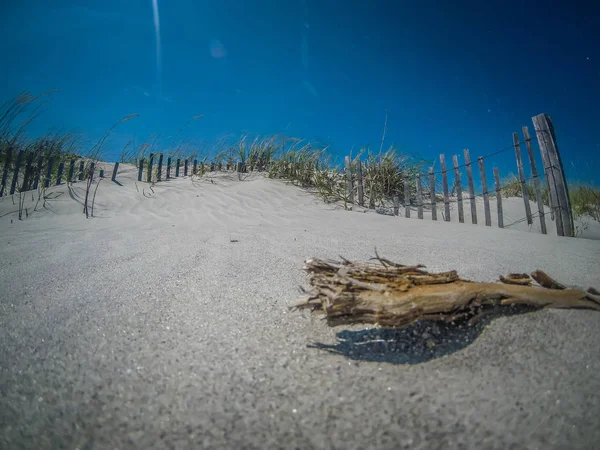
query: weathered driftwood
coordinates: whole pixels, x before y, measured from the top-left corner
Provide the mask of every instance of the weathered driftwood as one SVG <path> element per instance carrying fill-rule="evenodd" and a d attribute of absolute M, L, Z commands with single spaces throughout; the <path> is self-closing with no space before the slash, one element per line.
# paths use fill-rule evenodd
<path fill-rule="evenodd" d="M 309 296 L 295 305 L 291 309 L 309 309 L 318 314 L 325 314 L 329 326 L 362 323 L 375 324 L 384 327 L 403 327 L 420 320 L 437 320 L 453 322 L 459 319 L 474 318 L 487 307 L 523 304 L 541 308 L 578 308 L 600 310 L 600 296 L 597 290 L 590 288 L 587 292 L 577 289 L 568 289 L 539 270 L 530 274 L 511 274 L 501 277 L 497 283 L 481 283 L 460 279 L 456 271 L 433 273 L 425 271 L 423 265 L 405 266 L 377 257 L 378 263 L 371 262 L 363 263 L 344 260 L 340 262 L 310 259 L 305 262 L 305 270 L 309 272 L 312 289 L 305 291 Z"/>

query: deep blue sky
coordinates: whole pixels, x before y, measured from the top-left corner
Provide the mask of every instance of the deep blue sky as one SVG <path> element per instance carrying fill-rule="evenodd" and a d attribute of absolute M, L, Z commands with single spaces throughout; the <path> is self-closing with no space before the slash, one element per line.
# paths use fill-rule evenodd
<path fill-rule="evenodd" d="M 527 124 L 533 132 L 531 117 L 544 111 L 553 118 L 564 164 L 570 179 L 600 182 L 600 7 L 597 2 L 501 1 L 434 1 L 402 2 L 330 0 L 199 0 L 159 1 L 161 68 L 158 72 L 152 0 L 53 0 L 5 0 L 0 7 L 0 47 L 2 55 L 0 98 L 3 102 L 24 90 L 35 93 L 59 88 L 46 113 L 29 129 L 33 135 L 55 127 L 78 131 L 94 140 L 124 115 L 137 112 L 140 116 L 120 127 L 109 144 L 115 158 L 120 146 L 135 134 L 137 140 L 156 132 L 172 137 L 190 117 L 201 114 L 205 117 L 191 123 L 183 134 L 211 142 L 228 133 L 282 133 L 328 142 L 339 155 L 366 144 L 378 151 L 386 109 L 390 110 L 386 143 L 397 143 L 403 150 L 436 159 L 440 153 L 462 155 L 462 148 L 469 147 L 473 156 L 483 155 L 512 143 L 511 134 Z M 514 170 L 514 154 L 510 151 L 488 162 L 499 166 L 503 175 Z"/>

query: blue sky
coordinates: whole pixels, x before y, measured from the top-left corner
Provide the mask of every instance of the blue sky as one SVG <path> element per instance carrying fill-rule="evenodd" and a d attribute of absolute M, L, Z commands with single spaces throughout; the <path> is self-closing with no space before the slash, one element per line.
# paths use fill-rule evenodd
<path fill-rule="evenodd" d="M 108 155 L 116 158 L 122 145 L 134 136 L 139 141 L 153 133 L 162 133 L 166 146 L 184 123 L 197 114 L 205 115 L 187 126 L 183 135 L 210 143 L 227 134 L 267 134 L 280 133 L 327 142 L 338 156 L 346 154 L 354 147 L 370 144 L 375 151 L 379 148 L 386 108 L 389 112 L 386 142 L 431 159 L 444 152 L 449 160 L 468 146 L 473 158 L 512 144 L 512 134 L 526 124 L 532 130 L 531 116 L 544 112 L 552 116 L 568 179 L 600 183 L 600 109 L 600 23 L 600 7 L 592 2 L 491 1 L 440 1 L 272 0 L 158 1 L 161 58 L 157 58 L 157 42 L 152 0 L 90 1 L 6 0 L 0 7 L 0 46 L 3 56 L 0 96 L 4 102 L 24 90 L 34 93 L 59 89 L 48 109 L 29 129 L 32 135 L 54 128 L 74 130 L 94 140 L 124 115 L 136 113 L 141 115 L 119 127 L 109 142 Z M 499 167 L 502 175 L 515 170 L 514 154 L 510 151 L 485 162 Z"/>

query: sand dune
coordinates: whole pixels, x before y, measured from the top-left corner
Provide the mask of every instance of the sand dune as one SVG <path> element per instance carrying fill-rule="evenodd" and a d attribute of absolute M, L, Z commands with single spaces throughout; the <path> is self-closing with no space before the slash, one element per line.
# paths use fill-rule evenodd
<path fill-rule="evenodd" d="M 414 210 L 411 219 L 337 208 L 294 186 L 258 175 L 214 174 L 195 180 L 185 177 L 150 185 L 137 182 L 137 168 L 123 165 L 118 176 L 121 186 L 104 179 L 97 190 L 94 219 L 86 220 L 76 199 L 83 196 L 84 183 L 54 187 L 46 209 L 27 198 L 28 219 L 15 221 L 11 197 L 0 199 L 0 389 L 0 448 L 486 448 L 591 448 L 600 438 L 596 415 L 600 409 L 600 313 L 550 310 L 496 319 L 481 330 L 450 330 L 423 323 L 394 333 L 361 328 L 329 329 L 324 322 L 287 309 L 299 297 L 298 285 L 306 285 L 301 263 L 309 257 L 363 259 L 374 257 L 374 250 L 401 263 L 422 263 L 433 270 L 457 269 L 462 276 L 480 281 L 495 281 L 500 274 L 542 269 L 567 285 L 600 287 L 600 240 L 557 237 L 550 219 L 547 236 L 522 223 L 507 229 L 483 226 L 483 207 L 478 204 L 479 225 L 459 224 L 454 210 L 451 222 L 418 220 Z M 521 198 L 505 200 L 505 223 L 525 217 Z M 597 224 L 590 222 L 587 237 L 599 236 Z M 430 350 L 423 344 L 433 336 L 437 346 Z M 311 347 L 315 343 L 330 345 L 329 350 Z M 465 202 L 465 221 L 470 222 L 469 205 Z"/>

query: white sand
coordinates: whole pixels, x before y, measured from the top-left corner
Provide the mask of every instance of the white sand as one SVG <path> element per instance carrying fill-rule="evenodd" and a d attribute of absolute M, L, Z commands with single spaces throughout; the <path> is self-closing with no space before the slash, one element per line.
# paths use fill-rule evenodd
<path fill-rule="evenodd" d="M 0 203 L 0 448 L 465 448 L 590 448 L 599 441 L 600 383 L 600 312 L 550 310 L 496 319 L 482 331 L 426 329 L 419 325 L 395 333 L 359 332 L 363 328 L 329 329 L 324 322 L 286 309 L 299 297 L 298 285 L 306 285 L 301 263 L 309 257 L 364 259 L 374 256 L 374 246 L 385 257 L 404 263 L 423 263 L 433 270 L 457 269 L 462 276 L 480 281 L 495 280 L 501 274 L 542 269 L 567 285 L 600 287 L 600 241 L 557 237 L 550 221 L 548 236 L 531 231 L 525 223 L 508 230 L 484 226 L 483 209 L 478 210 L 480 225 L 437 222 L 388 216 L 335 209 L 293 186 L 253 175 L 240 182 L 235 175 L 206 177 L 196 182 L 184 177 L 155 185 L 153 194 L 146 183 L 136 183 L 137 169 L 130 166 L 120 169 L 119 186 L 106 179 L 99 186 L 94 219 L 87 220 L 64 186 L 50 189 L 56 198 L 21 222 L 6 214 L 15 209 L 9 196 Z M 525 216 L 521 198 L 505 202 L 506 222 Z M 314 342 L 335 345 L 344 355 L 306 346 Z M 424 344 L 432 335 L 438 344 L 429 354 Z M 81 195 L 84 183 L 77 183 L 73 195 Z M 599 230 L 590 223 L 591 237 Z"/>

